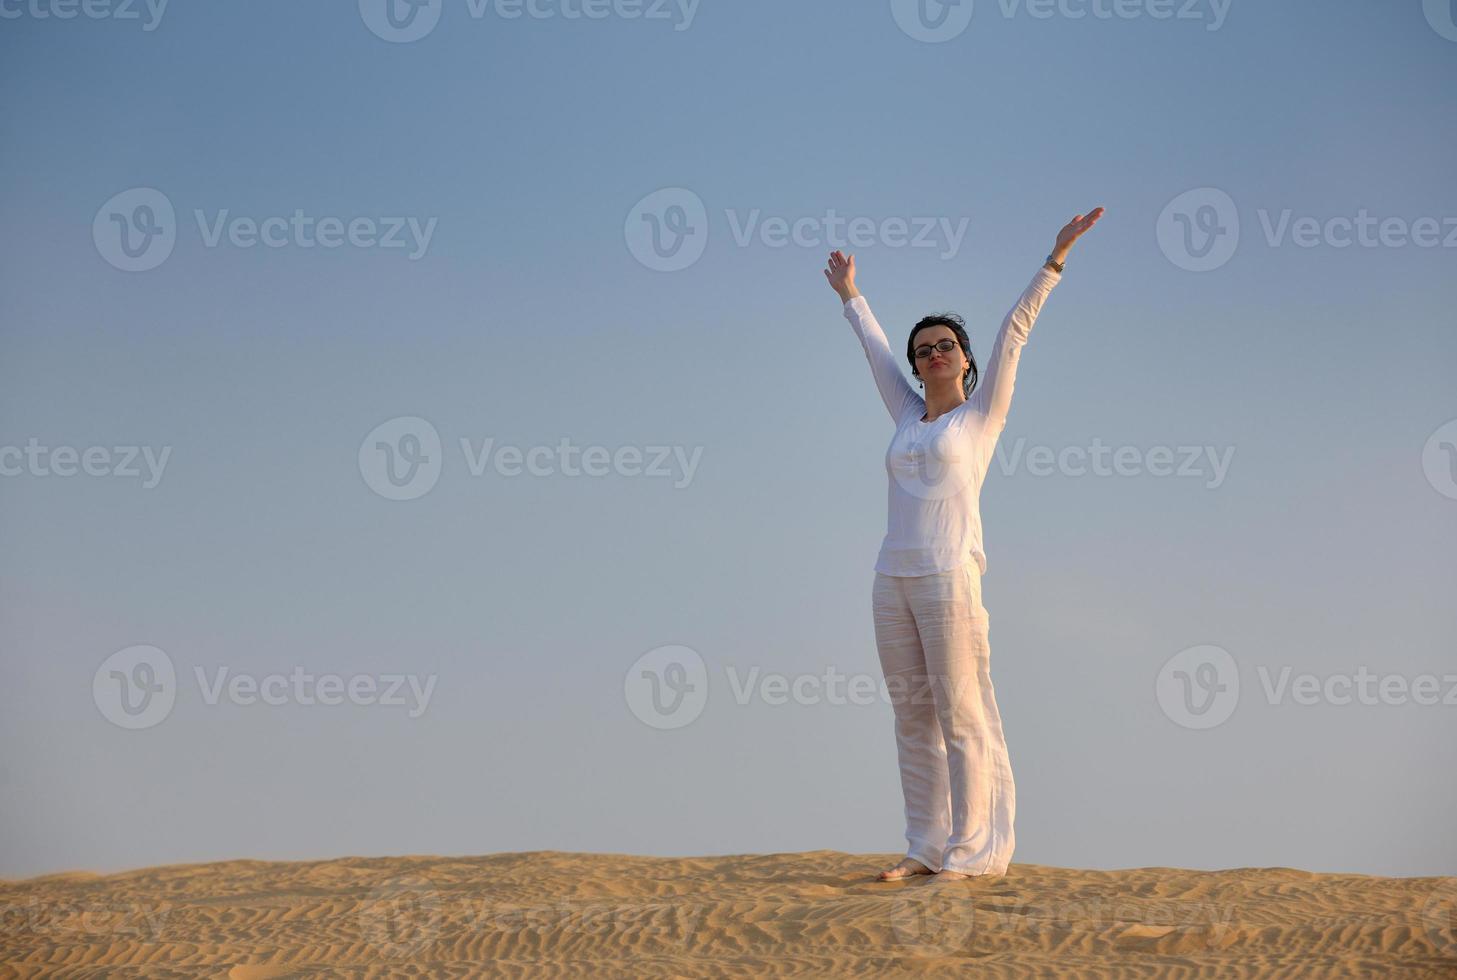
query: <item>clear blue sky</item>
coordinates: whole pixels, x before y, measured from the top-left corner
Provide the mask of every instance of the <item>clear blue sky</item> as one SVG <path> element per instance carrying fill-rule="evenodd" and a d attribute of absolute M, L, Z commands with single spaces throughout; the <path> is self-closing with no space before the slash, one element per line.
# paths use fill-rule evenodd
<path fill-rule="evenodd" d="M 868 600 L 884 527 L 887 418 L 860 349 L 820 271 L 830 245 L 815 237 L 830 211 L 876 229 L 856 254 L 861 286 L 898 351 L 911 324 L 933 309 L 961 312 L 979 357 L 1067 219 L 1101 204 L 1108 214 L 1075 248 L 1024 352 L 1009 422 L 982 498 L 994 675 L 1018 787 L 1018 861 L 1092 868 L 1281 866 L 1398 875 L 1457 873 L 1457 705 L 1270 694 L 1284 669 L 1331 693 L 1360 672 L 1457 695 L 1457 492 L 1450 421 L 1457 417 L 1457 244 L 1340 244 L 1344 217 L 1457 239 L 1457 31 L 1421 1 L 1193 4 L 1191 18 L 1154 18 L 1154 0 L 1105 18 L 1070 0 L 1045 17 L 982 0 L 961 33 L 931 43 L 898 26 L 906 5 L 707 0 L 654 17 L 568 18 L 581 4 L 541 0 L 536 18 L 445 0 L 432 30 L 402 42 L 369 3 L 176 4 L 135 18 L 51 18 L 52 0 L 29 0 L 0 22 L 0 184 L 5 220 L 0 245 L 0 802 L 7 817 L 0 876 L 210 860 L 554 849 L 675 855 L 834 849 L 895 854 L 905 844 L 889 705 L 735 700 L 731 675 L 879 675 Z M 427 706 L 206 701 L 219 667 L 233 675 L 435 676 Z M 460 440 L 522 449 L 676 447 L 660 475 L 473 474 Z M 688 646 L 704 663 L 708 699 L 691 723 L 659 731 L 634 714 L 630 669 L 662 646 Z M 388 500 L 360 460 L 372 429 L 404 416 L 425 419 L 440 437 L 438 482 L 412 500 Z M 136 730 L 107 720 L 108 657 L 139 644 L 161 649 L 177 674 L 169 713 Z M 1164 701 L 1173 657 L 1205 645 L 1227 651 L 1241 687 L 1226 721 L 1191 728 Z M 701 201 L 707 221 L 668 206 L 647 221 L 693 222 L 702 256 L 672 272 L 642 261 L 642 201 L 670 187 L 669 204 Z M 1126 447 L 1125 475 L 1034 468 L 1025 452 Z M 396 217 L 420 229 L 412 247 L 305 247 L 322 222 L 388 235 Z M 1202 272 L 1170 242 L 1213 217 L 1232 253 Z M 1159 476 L 1158 451 L 1187 445 L 1228 461 Z M 894 219 L 965 231 L 928 249 L 899 243 Z M 127 272 L 121 231 L 176 241 Z M 298 213 L 313 231 L 271 224 L 278 246 L 247 246 L 249 225 Z M 776 246 L 771 223 L 804 220 L 799 243 Z"/>

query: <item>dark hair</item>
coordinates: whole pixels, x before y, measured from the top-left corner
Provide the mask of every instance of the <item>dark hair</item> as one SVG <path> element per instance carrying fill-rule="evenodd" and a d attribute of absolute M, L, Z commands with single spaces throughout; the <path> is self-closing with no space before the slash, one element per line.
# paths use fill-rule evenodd
<path fill-rule="evenodd" d="M 950 327 L 969 363 L 969 368 L 963 379 L 963 390 L 965 395 L 969 397 L 978 380 L 978 368 L 970 347 L 970 342 L 962 319 L 957 314 L 948 312 L 929 315 L 920 320 L 913 328 L 907 340 L 907 356 L 913 375 L 919 379 L 919 374 L 916 369 L 915 346 L 915 337 L 918 332 L 929 327 L 940 325 Z"/>

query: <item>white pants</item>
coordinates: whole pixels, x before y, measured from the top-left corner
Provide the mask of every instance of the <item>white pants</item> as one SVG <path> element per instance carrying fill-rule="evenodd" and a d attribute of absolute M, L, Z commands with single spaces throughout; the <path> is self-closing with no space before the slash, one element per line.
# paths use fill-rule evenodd
<path fill-rule="evenodd" d="M 893 709 L 900 777 L 904 798 L 908 855 L 934 871 L 949 870 L 971 875 L 1004 875 L 1014 850 L 1015 791 L 1011 766 L 990 674 L 989 616 L 981 600 L 981 573 L 973 560 L 957 570 L 909 578 L 875 573 L 872 600 L 877 647 Z"/>

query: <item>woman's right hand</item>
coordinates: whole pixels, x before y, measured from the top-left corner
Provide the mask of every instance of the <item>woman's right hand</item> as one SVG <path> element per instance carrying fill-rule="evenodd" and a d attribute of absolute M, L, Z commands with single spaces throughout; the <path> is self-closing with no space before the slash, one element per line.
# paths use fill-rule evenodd
<path fill-rule="evenodd" d="M 831 286 L 845 303 L 860 294 L 855 285 L 855 266 L 853 253 L 847 258 L 841 251 L 837 250 L 830 253 L 828 267 L 823 271 Z"/>

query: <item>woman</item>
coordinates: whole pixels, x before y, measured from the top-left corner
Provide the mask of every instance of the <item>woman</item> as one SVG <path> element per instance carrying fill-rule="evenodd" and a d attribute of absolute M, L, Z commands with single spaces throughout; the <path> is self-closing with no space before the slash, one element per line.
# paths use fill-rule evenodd
<path fill-rule="evenodd" d="M 985 566 L 978 496 L 995 445 L 1005 425 L 1020 353 L 1046 296 L 1061 278 L 1062 264 L 1073 243 L 1104 214 L 1100 207 L 1075 217 L 1057 235 L 1055 247 L 1000 326 L 981 383 L 962 320 L 953 314 L 927 316 L 914 326 L 907 342 L 907 360 L 926 393 L 923 400 L 901 375 L 885 335 L 856 286 L 854 257 L 832 251 L 825 274 L 864 348 L 876 386 L 897 427 L 885 457 L 889 478 L 888 529 L 877 558 L 872 596 L 876 643 L 894 713 L 897 751 L 905 808 L 907 857 L 879 874 L 879 881 L 932 873 L 937 881 L 1006 874 L 1014 847 L 1015 794 L 1011 768 L 989 670 L 989 617 L 980 597 Z"/>

